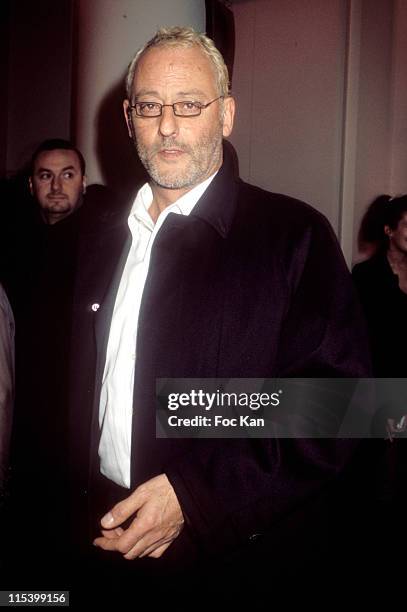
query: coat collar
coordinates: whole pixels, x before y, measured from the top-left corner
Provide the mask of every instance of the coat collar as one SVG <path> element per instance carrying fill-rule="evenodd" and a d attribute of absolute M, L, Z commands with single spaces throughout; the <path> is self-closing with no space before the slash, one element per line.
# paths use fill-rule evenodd
<path fill-rule="evenodd" d="M 223 162 L 219 171 L 207 189 L 198 201 L 191 213 L 191 217 L 197 217 L 209 224 L 224 238 L 228 235 L 235 215 L 239 180 L 237 169 L 237 160 L 235 152 L 233 148 L 228 142 L 224 142 L 223 149 Z"/>

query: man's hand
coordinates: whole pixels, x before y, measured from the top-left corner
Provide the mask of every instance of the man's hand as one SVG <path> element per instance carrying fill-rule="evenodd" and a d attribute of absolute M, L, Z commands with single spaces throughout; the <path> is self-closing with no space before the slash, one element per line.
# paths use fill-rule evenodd
<path fill-rule="evenodd" d="M 125 559 L 131 559 L 146 556 L 157 558 L 161 556 L 179 534 L 184 522 L 183 515 L 174 490 L 165 474 L 161 474 L 139 486 L 131 495 L 114 506 L 101 520 L 103 537 L 96 538 L 93 544 L 105 550 L 115 550 L 122 553 Z M 133 515 L 136 515 L 130 526 L 124 530 L 119 526 Z"/>

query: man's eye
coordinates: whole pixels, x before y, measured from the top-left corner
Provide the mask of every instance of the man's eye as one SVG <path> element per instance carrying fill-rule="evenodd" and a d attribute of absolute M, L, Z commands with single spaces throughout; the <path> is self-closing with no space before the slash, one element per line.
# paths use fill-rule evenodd
<path fill-rule="evenodd" d="M 51 176 L 49 173 L 42 173 L 39 175 L 39 179 L 45 181 L 50 180 Z"/>
<path fill-rule="evenodd" d="M 63 175 L 64 178 L 66 179 L 70 179 L 74 177 L 74 176 L 73 172 L 65 172 Z"/>
<path fill-rule="evenodd" d="M 157 111 L 160 107 L 160 105 L 156 103 L 140 103 L 140 110 L 143 111 L 148 112 L 152 112 Z"/>
<path fill-rule="evenodd" d="M 199 108 L 199 106 L 197 103 L 193 102 L 186 101 L 181 103 L 183 110 L 189 111 L 193 111 Z"/>

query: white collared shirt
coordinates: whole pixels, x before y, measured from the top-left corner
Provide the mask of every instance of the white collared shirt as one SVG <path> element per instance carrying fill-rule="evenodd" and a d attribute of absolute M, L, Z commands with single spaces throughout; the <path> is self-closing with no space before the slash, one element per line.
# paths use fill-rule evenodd
<path fill-rule="evenodd" d="M 136 358 L 136 340 L 139 314 L 142 296 L 149 267 L 151 251 L 157 234 L 169 213 L 188 215 L 214 178 L 216 173 L 177 200 L 160 213 L 155 225 L 148 211 L 153 199 L 152 191 L 148 183 L 140 189 L 132 206 L 128 222 L 132 237 L 132 242 L 120 282 L 111 321 L 99 408 L 99 423 L 101 430 L 99 449 L 102 474 L 121 486 L 130 488 L 130 471 L 134 378 Z"/>

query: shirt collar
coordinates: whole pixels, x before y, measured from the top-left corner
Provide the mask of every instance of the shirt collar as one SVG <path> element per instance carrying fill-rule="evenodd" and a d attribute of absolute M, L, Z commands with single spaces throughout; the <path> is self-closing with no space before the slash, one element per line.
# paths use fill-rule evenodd
<path fill-rule="evenodd" d="M 216 175 L 217 171 L 213 175 L 186 193 L 160 213 L 159 218 L 165 214 L 165 216 L 171 212 L 184 215 L 189 215 Z M 149 183 L 145 183 L 139 190 L 133 203 L 129 217 L 129 224 L 134 219 L 142 223 L 147 227 L 152 230 L 154 229 L 154 223 L 149 214 L 148 210 L 153 200 L 153 194 Z"/>

